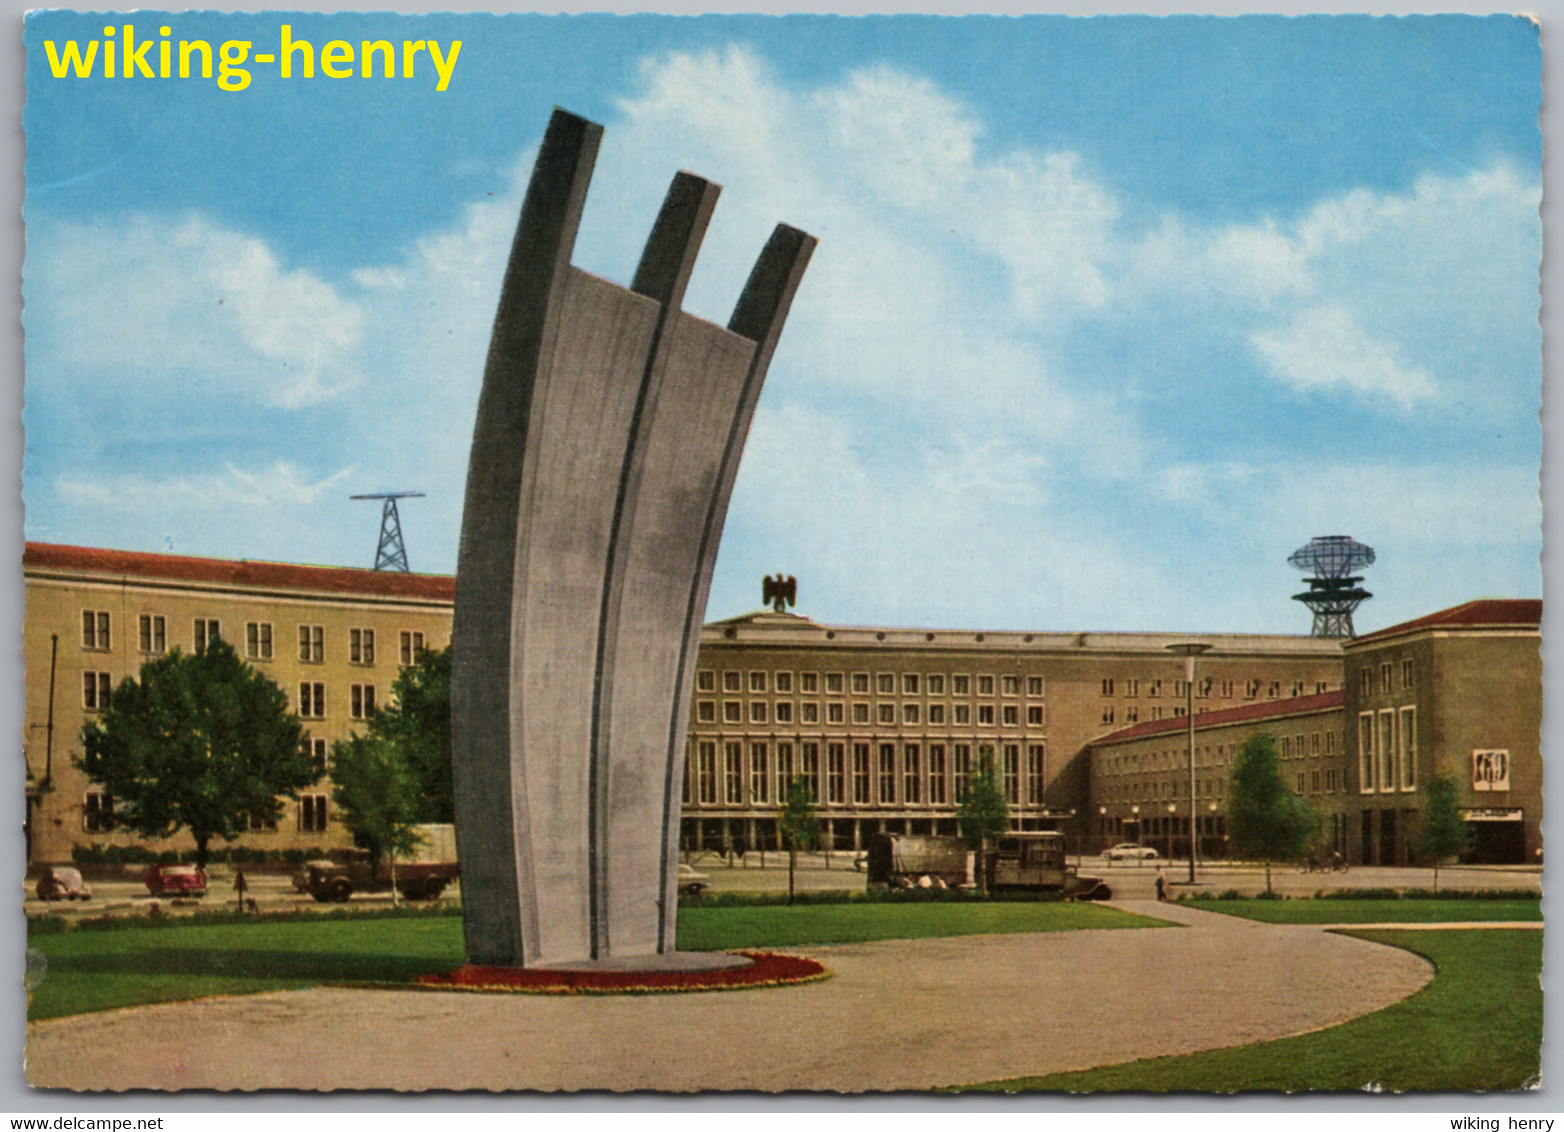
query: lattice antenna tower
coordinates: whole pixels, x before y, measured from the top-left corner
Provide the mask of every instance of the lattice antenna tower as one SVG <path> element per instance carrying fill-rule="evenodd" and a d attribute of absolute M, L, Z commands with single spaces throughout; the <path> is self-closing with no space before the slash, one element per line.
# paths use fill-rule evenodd
<path fill-rule="evenodd" d="M 351 500 L 383 500 L 381 528 L 374 567 L 375 571 L 387 571 L 410 572 L 396 503 L 397 499 L 423 497 L 425 493 L 408 491 L 363 494 L 351 496 Z"/>
<path fill-rule="evenodd" d="M 1373 594 L 1361 588 L 1362 577 L 1354 572 L 1374 563 L 1375 553 L 1373 549 L 1347 536 L 1334 535 L 1317 537 L 1288 557 L 1289 564 L 1311 576 L 1306 578 L 1310 588 L 1307 592 L 1293 595 L 1293 599 L 1304 603 L 1313 613 L 1312 636 L 1331 638 L 1351 638 L 1355 636 L 1352 618 L 1353 611 Z"/>

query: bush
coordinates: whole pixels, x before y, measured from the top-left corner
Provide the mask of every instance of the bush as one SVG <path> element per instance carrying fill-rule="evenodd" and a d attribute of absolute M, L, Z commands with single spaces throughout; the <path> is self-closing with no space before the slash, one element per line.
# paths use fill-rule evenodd
<path fill-rule="evenodd" d="M 1323 890 L 1316 895 L 1318 899 L 1345 899 L 1352 900 L 1359 899 L 1392 900 L 1399 899 L 1401 895 L 1398 890 L 1390 888 L 1345 888 L 1334 890 Z"/>
<path fill-rule="evenodd" d="M 1289 899 L 1285 895 L 1274 891 L 1260 891 L 1252 899 L 1259 900 L 1275 900 L 1279 901 Z"/>
<path fill-rule="evenodd" d="M 1056 902 L 1065 900 L 1063 892 L 1007 892 L 983 894 L 973 889 L 950 888 L 912 889 L 887 888 L 855 892 L 844 890 L 827 890 L 797 893 L 791 903 L 798 905 L 806 904 L 962 902 Z M 681 907 L 748 907 L 787 906 L 790 902 L 786 893 L 752 893 L 712 892 L 680 899 Z"/>

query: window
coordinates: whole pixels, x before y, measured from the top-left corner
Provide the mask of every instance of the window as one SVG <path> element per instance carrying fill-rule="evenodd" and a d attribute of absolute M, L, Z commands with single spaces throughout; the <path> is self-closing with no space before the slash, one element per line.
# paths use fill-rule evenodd
<path fill-rule="evenodd" d="M 775 704 L 774 711 L 774 718 L 777 723 L 792 723 L 793 705 L 789 702 L 783 701 Z"/>
<path fill-rule="evenodd" d="M 945 805 L 947 800 L 945 772 L 945 747 L 941 744 L 931 744 L 928 751 L 929 801 L 930 805 Z"/>
<path fill-rule="evenodd" d="M 955 725 L 965 726 L 969 724 L 971 712 L 969 706 L 964 704 L 958 704 L 953 707 Z"/>
<path fill-rule="evenodd" d="M 808 724 L 819 723 L 819 704 L 814 702 L 807 702 L 800 705 L 800 722 Z"/>
<path fill-rule="evenodd" d="M 879 695 L 891 695 L 895 693 L 895 679 L 894 675 L 888 674 L 879 674 L 877 680 L 877 687 Z"/>
<path fill-rule="evenodd" d="M 971 746 L 964 744 L 956 744 L 953 749 L 953 761 L 952 765 L 953 777 L 953 798 L 959 803 L 965 796 L 969 782 L 971 766 Z"/>
<path fill-rule="evenodd" d="M 1125 705 L 1123 718 L 1125 723 L 1134 723 L 1138 721 L 1138 705 Z M 1041 714 L 1038 710 L 1038 718 L 1035 722 L 1041 724 Z M 1034 711 L 1038 709 L 1029 709 L 1029 723 L 1033 722 L 1030 718 L 1031 711 Z"/>
<path fill-rule="evenodd" d="M 762 671 L 751 671 L 749 674 L 749 691 L 753 694 L 765 693 L 767 689 L 767 674 Z"/>
<path fill-rule="evenodd" d="M 420 654 L 425 650 L 425 640 L 423 632 L 403 630 L 399 635 L 399 658 L 401 666 L 410 666 L 416 663 Z M 710 673 L 704 673 L 706 677 L 710 678 Z M 711 690 L 709 687 L 701 690 Z"/>
<path fill-rule="evenodd" d="M 1019 804 L 1019 775 L 1020 749 L 1018 744 L 1005 744 L 1003 751 L 1003 781 L 1005 800 L 1012 805 Z"/>
<path fill-rule="evenodd" d="M 736 671 L 724 671 L 723 676 L 723 685 L 724 691 L 736 693 L 742 691 L 741 678 L 741 674 Z"/>
<path fill-rule="evenodd" d="M 854 703 L 851 705 L 852 713 L 852 722 L 856 724 L 869 722 L 869 706 L 864 703 Z"/>
<path fill-rule="evenodd" d="M 978 724 L 984 726 L 993 726 L 994 722 L 994 705 L 984 704 L 978 706 Z"/>
<path fill-rule="evenodd" d="M 826 676 L 826 692 L 829 694 L 842 694 L 844 690 L 844 675 L 841 673 L 828 673 Z"/>
<path fill-rule="evenodd" d="M 725 743 L 725 765 L 724 769 L 725 785 L 725 799 L 728 805 L 742 804 L 742 744 L 735 742 Z"/>
<path fill-rule="evenodd" d="M 83 628 L 82 643 L 84 649 L 99 651 L 107 651 L 111 649 L 110 626 L 110 614 L 106 611 L 98 611 L 84 610 L 82 614 L 82 624 Z"/>
<path fill-rule="evenodd" d="M 840 724 L 844 723 L 844 705 L 839 702 L 832 702 L 827 704 L 827 722 L 833 724 Z"/>
<path fill-rule="evenodd" d="M 749 714 L 750 722 L 762 724 L 767 722 L 768 715 L 767 708 L 767 704 L 763 701 L 752 701 L 749 705 Z"/>
<path fill-rule="evenodd" d="M 920 777 L 920 747 L 916 744 L 908 744 L 903 747 L 903 804 L 915 805 L 921 801 Z"/>
<path fill-rule="evenodd" d="M 1001 678 L 1001 686 L 1002 694 L 1009 696 L 1019 695 L 1020 691 L 1020 677 L 1013 675 L 1006 675 Z"/>
<path fill-rule="evenodd" d="M 698 801 L 705 805 L 715 805 L 717 797 L 715 742 L 704 741 L 697 744 L 697 780 L 696 784 Z"/>
<path fill-rule="evenodd" d="M 926 686 L 927 694 L 933 696 L 944 695 L 945 676 L 941 675 L 929 675 L 926 679 Z"/>
<path fill-rule="evenodd" d="M 313 762 L 318 775 L 323 776 L 329 772 L 330 768 L 328 741 L 324 738 L 313 737 L 306 733 L 301 743 L 301 753 Z"/>
<path fill-rule="evenodd" d="M 895 745 L 887 743 L 879 746 L 878 781 L 878 800 L 880 804 L 894 804 L 896 800 L 895 793 Z"/>
<path fill-rule="evenodd" d="M 250 659 L 271 660 L 273 655 L 273 625 L 267 622 L 246 622 L 246 656 Z"/>
<path fill-rule="evenodd" d="M 1279 698 L 1281 691 L 1281 680 L 1274 680 L 1269 682 L 1267 690 L 1268 698 L 1273 699 Z"/>
<path fill-rule="evenodd" d="M 1414 671 L 1413 660 L 1409 658 L 1401 660 L 1401 670 L 1402 686 L 1404 689 L 1411 688 L 1414 683 Z"/>
<path fill-rule="evenodd" d="M 724 701 L 723 707 L 724 713 L 724 721 L 730 723 L 742 723 L 743 719 L 742 712 L 742 704 L 738 701 Z"/>
<path fill-rule="evenodd" d="M 1394 763 L 1396 752 L 1396 714 L 1394 710 L 1384 710 L 1379 713 L 1378 759 L 1379 771 L 1379 788 L 1381 792 L 1389 792 L 1395 790 L 1396 778 Z"/>
<path fill-rule="evenodd" d="M 83 672 L 83 708 L 88 711 L 102 711 L 108 708 L 112 688 L 111 675 L 106 672 Z"/>
<path fill-rule="evenodd" d="M 100 789 L 85 792 L 83 810 L 83 827 L 86 832 L 102 833 L 111 831 L 114 826 L 114 806 L 112 797 Z"/>
<path fill-rule="evenodd" d="M 799 692 L 806 694 L 817 694 L 819 690 L 819 678 L 817 673 L 807 672 L 799 674 Z"/>
<path fill-rule="evenodd" d="M 1291 697 L 1298 697 L 1302 695 L 1304 690 L 1304 681 L 1294 681 L 1292 685 Z"/>
<path fill-rule="evenodd" d="M 327 794 L 305 794 L 299 796 L 299 828 L 301 832 L 324 833 L 328 827 Z"/>
<path fill-rule="evenodd" d="M 869 691 L 869 676 L 865 673 L 854 673 L 852 676 L 851 686 L 854 694 L 867 694 Z"/>
<path fill-rule="evenodd" d="M 1372 793 L 1374 789 L 1374 740 L 1375 736 L 1374 717 L 1372 712 L 1360 713 L 1358 721 L 1359 771 L 1360 793 Z"/>
<path fill-rule="evenodd" d="M 1044 793 L 1046 782 L 1046 758 L 1045 747 L 1039 743 L 1028 746 L 1027 775 L 1027 802 L 1032 805 L 1042 805 L 1044 801 Z"/>
<path fill-rule="evenodd" d="M 707 693 L 715 691 L 715 674 L 710 670 L 701 670 L 697 672 L 696 686 L 697 691 Z"/>
<path fill-rule="evenodd" d="M 952 678 L 952 694 L 958 696 L 964 696 L 969 694 L 970 684 L 970 677 L 965 675 L 954 675 Z"/>
<path fill-rule="evenodd" d="M 802 762 L 802 775 L 806 781 L 811 802 L 817 804 L 821 801 L 820 786 L 819 747 L 818 743 L 804 743 L 801 748 Z"/>
<path fill-rule="evenodd" d="M 1104 696 L 1110 696 L 1114 694 L 1115 686 L 1114 678 L 1103 678 L 1101 681 L 1101 694 Z"/>
<path fill-rule="evenodd" d="M 164 616 L 144 614 L 139 616 L 139 650 L 145 653 L 161 654 L 166 651 L 166 624 Z"/>
<path fill-rule="evenodd" d="M 314 625 L 300 625 L 298 632 L 299 652 L 298 657 L 301 662 L 310 663 L 322 663 L 324 650 L 323 643 L 324 631 L 322 626 Z"/>
<path fill-rule="evenodd" d="M 750 784 L 751 788 L 750 801 L 754 803 L 766 803 L 770 800 L 768 768 L 768 748 L 766 743 L 752 743 L 750 753 Z"/>
<path fill-rule="evenodd" d="M 877 717 L 879 722 L 883 724 L 895 724 L 895 705 L 892 703 L 880 703 L 878 707 Z"/>
<path fill-rule="evenodd" d="M 1115 708 L 1111 705 L 1103 705 L 1101 713 L 1101 722 L 1104 724 L 1110 724 L 1114 723 L 1115 717 Z"/>
<path fill-rule="evenodd" d="M 788 672 L 779 672 L 774 675 L 774 689 L 777 694 L 791 694 L 793 687 L 793 681 L 792 674 Z"/>
<path fill-rule="evenodd" d="M 1147 696 L 1153 698 L 1160 697 L 1162 693 L 1162 680 L 1160 678 L 1148 680 Z"/>
<path fill-rule="evenodd" d="M 1380 691 L 1387 693 L 1392 692 L 1392 675 L 1393 665 L 1389 662 L 1385 662 L 1380 665 Z"/>
<path fill-rule="evenodd" d="M 983 696 L 994 696 L 994 678 L 990 675 L 979 675 L 977 678 L 977 694 Z"/>
<path fill-rule="evenodd" d="M 196 655 L 203 655 L 208 647 L 221 639 L 220 630 L 220 622 L 215 619 L 207 619 L 197 618 L 194 622 L 194 650 Z"/>
<path fill-rule="evenodd" d="M 908 703 L 903 705 L 903 723 L 917 725 L 920 721 L 920 706 L 915 703 Z"/>
<path fill-rule="evenodd" d="M 1026 694 L 1029 696 L 1041 696 L 1043 693 L 1043 678 L 1040 676 L 1028 676 L 1026 683 Z"/>
<path fill-rule="evenodd" d="M 1019 709 L 1016 705 L 1008 704 L 1002 705 L 1002 714 L 1001 719 L 1004 726 L 1011 727 L 1019 725 Z"/>
<path fill-rule="evenodd" d="M 1231 680 L 1225 680 L 1221 682 L 1220 693 L 1222 697 L 1230 699 L 1234 696 L 1235 682 Z"/>
<path fill-rule="evenodd" d="M 301 682 L 299 686 L 299 715 L 303 718 L 324 718 L 326 711 L 326 689 L 324 683 Z"/>
<path fill-rule="evenodd" d="M 350 689 L 350 716 L 355 719 L 367 719 L 372 717 L 376 710 L 376 692 L 374 684 L 351 684 Z"/>
<path fill-rule="evenodd" d="M 1367 696 L 1373 694 L 1373 672 L 1371 667 L 1365 665 L 1360 672 L 1360 694 Z"/>
<path fill-rule="evenodd" d="M 1318 681 L 1315 685 L 1315 694 L 1323 694 L 1329 691 L 1329 683 L 1325 681 Z"/>
<path fill-rule="evenodd" d="M 697 721 L 703 723 L 711 723 L 716 721 L 716 706 L 714 701 L 703 700 L 697 701 L 696 708 Z"/>
<path fill-rule="evenodd" d="M 1416 786 L 1416 708 L 1411 706 L 1401 708 L 1399 712 L 1399 745 L 1398 749 L 1399 775 L 1399 783 L 1401 791 L 1413 791 Z"/>
<path fill-rule="evenodd" d="M 935 725 L 939 725 L 944 724 L 946 710 L 944 704 L 931 704 L 928 708 L 928 723 Z"/>
<path fill-rule="evenodd" d="M 919 694 L 919 676 L 916 674 L 904 674 L 902 678 L 902 690 L 904 695 L 915 695 Z"/>
<path fill-rule="evenodd" d="M 1305 791 L 1305 773 L 1299 770 L 1295 777 L 1295 793 L 1302 795 Z"/>
<path fill-rule="evenodd" d="M 853 748 L 853 803 L 862 805 L 870 802 L 870 746 L 866 743 L 854 743 Z"/>
<path fill-rule="evenodd" d="M 1139 692 L 1139 679 L 1126 679 L 1123 683 L 1123 695 L 1128 698 L 1133 698 L 1138 696 Z"/>
<path fill-rule="evenodd" d="M 827 801 L 831 804 L 843 804 L 845 800 L 845 745 L 841 743 L 828 743 L 827 748 Z"/>
<path fill-rule="evenodd" d="M 1311 792 L 1317 794 L 1320 792 L 1321 780 L 1321 772 L 1317 770 L 1311 771 Z"/>
<path fill-rule="evenodd" d="M 375 662 L 375 630 L 364 628 L 354 628 L 349 630 L 350 644 L 350 663 L 367 666 L 373 666 Z"/>
<path fill-rule="evenodd" d="M 1245 688 L 1245 698 L 1250 699 L 1257 699 L 1261 685 L 1260 680 L 1254 679 L 1246 681 Z"/>
<path fill-rule="evenodd" d="M 275 817 L 256 814 L 250 814 L 248 820 L 248 827 L 251 832 L 259 833 L 264 832 L 275 832 L 277 828 L 277 821 Z"/>
<path fill-rule="evenodd" d="M 1292 739 L 1288 736 L 1283 736 L 1280 742 L 1280 757 L 1284 760 L 1292 758 Z"/>

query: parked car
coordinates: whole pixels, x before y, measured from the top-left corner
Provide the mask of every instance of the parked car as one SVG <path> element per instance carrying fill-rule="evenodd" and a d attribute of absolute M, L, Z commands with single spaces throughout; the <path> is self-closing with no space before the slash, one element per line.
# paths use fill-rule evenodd
<path fill-rule="evenodd" d="M 78 869 L 70 866 L 50 865 L 44 867 L 38 880 L 35 891 L 38 898 L 45 901 L 65 900 L 90 900 L 91 890 Z"/>
<path fill-rule="evenodd" d="M 691 896 L 698 895 L 709 885 L 710 877 L 699 872 L 688 864 L 680 863 L 678 867 L 678 894 Z"/>
<path fill-rule="evenodd" d="M 207 877 L 203 869 L 191 865 L 169 864 L 155 864 L 145 873 L 144 882 L 151 896 L 166 897 L 188 897 L 203 898 L 207 890 Z"/>
<path fill-rule="evenodd" d="M 1111 861 L 1128 860 L 1155 860 L 1159 858 L 1158 852 L 1152 847 L 1129 843 L 1121 843 L 1104 851 L 1103 856 Z"/>

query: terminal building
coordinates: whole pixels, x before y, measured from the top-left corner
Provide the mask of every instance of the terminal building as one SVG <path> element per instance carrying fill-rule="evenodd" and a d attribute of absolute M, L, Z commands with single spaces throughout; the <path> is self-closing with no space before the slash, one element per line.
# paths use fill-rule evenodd
<path fill-rule="evenodd" d="M 1018 829 L 1063 829 L 1083 852 L 1136 838 L 1174 848 L 1189 834 L 1186 702 L 1193 702 L 1197 725 L 1201 847 L 1220 851 L 1226 767 L 1245 727 L 1268 726 L 1284 738 L 1301 791 L 1336 805 L 1332 837 L 1376 860 L 1405 860 L 1419 783 L 1458 760 L 1453 743 L 1472 744 L 1472 814 L 1484 853 L 1533 854 L 1540 815 L 1540 602 L 1493 602 L 1467 606 L 1353 641 L 1308 636 L 1208 634 L 1192 688 L 1185 688 L 1183 660 L 1168 649 L 1191 636 L 1153 633 L 1025 632 L 831 626 L 789 613 L 761 612 L 707 625 L 702 634 L 687 753 L 680 842 L 688 849 L 758 849 L 776 845 L 775 817 L 786 782 L 801 774 L 811 785 L 828 845 L 852 850 L 876 832 L 954 833 L 959 795 L 987 757 L 1003 787 Z M 442 576 L 199 558 L 30 543 L 24 553 L 28 861 L 68 861 L 77 846 L 133 844 L 135 837 L 113 825 L 113 801 L 76 770 L 82 726 L 142 663 L 176 646 L 189 653 L 222 638 L 287 692 L 323 773 L 274 828 L 253 829 L 243 843 L 250 848 L 311 849 L 348 841 L 333 812 L 328 775 L 331 744 L 363 729 L 405 663 L 449 643 L 455 579 Z M 1417 757 L 1411 789 L 1381 790 L 1381 752 L 1405 741 Z M 1359 750 L 1372 750 L 1373 794 L 1360 793 Z M 1414 684 L 1381 690 L 1384 664 L 1398 681 L 1408 660 Z"/>

